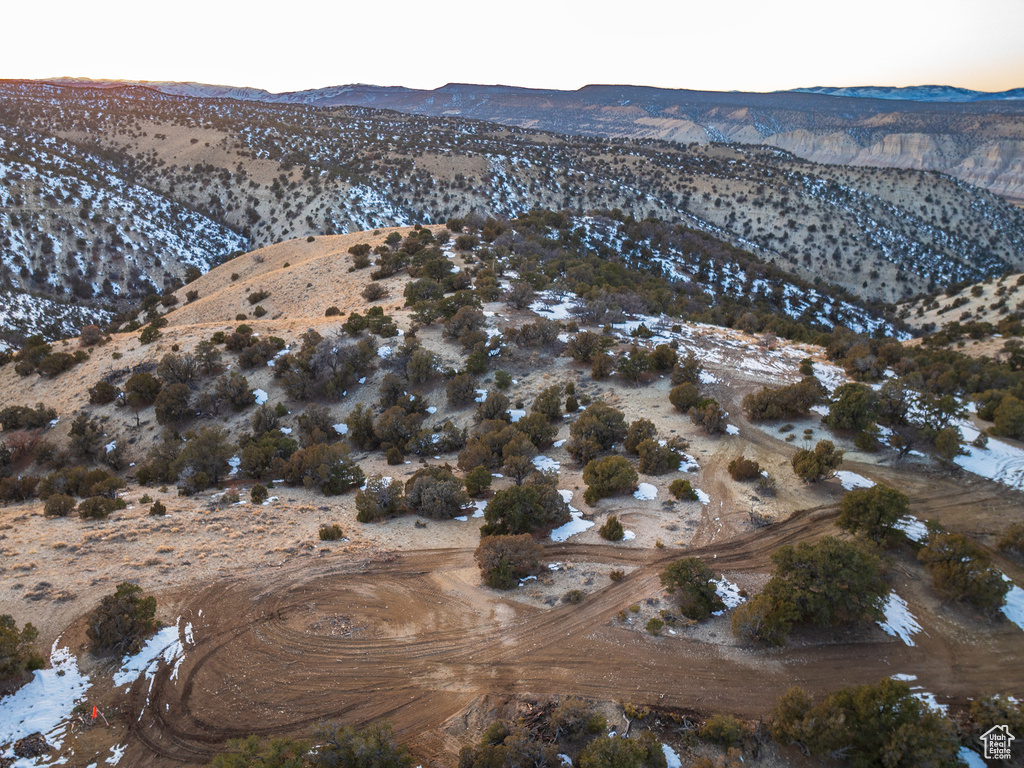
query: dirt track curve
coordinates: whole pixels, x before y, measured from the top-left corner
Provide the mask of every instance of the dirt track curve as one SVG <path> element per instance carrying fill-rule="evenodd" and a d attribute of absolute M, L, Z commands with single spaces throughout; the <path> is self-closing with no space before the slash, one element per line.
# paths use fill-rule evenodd
<path fill-rule="evenodd" d="M 144 677 L 131 686 L 129 707 L 135 714 L 127 759 L 136 766 L 203 764 L 228 739 L 249 734 L 307 734 L 311 724 L 326 718 L 354 724 L 385 716 L 424 762 L 450 764 L 456 747 L 443 731 L 445 723 L 485 695 L 576 694 L 599 700 L 728 712 L 758 718 L 785 689 L 797 683 L 815 694 L 901 672 L 914 674 L 928 691 L 955 699 L 1005 689 L 1006 681 L 1024 679 L 1019 632 L 1014 626 L 993 630 L 982 640 L 970 632 L 939 631 L 928 616 L 917 616 L 925 629 L 912 649 L 870 627 L 776 650 L 759 651 L 677 637 L 653 638 L 623 627 L 613 619 L 623 607 L 659 593 L 659 572 L 680 550 L 641 550 L 589 545 L 551 545 L 545 550 L 550 560 L 582 560 L 639 565 L 629 576 L 588 596 L 582 603 L 540 610 L 481 588 L 471 549 L 422 551 L 370 562 L 288 566 L 205 588 L 188 601 L 192 607 L 183 618 L 196 624 L 195 639 L 174 681 L 163 667 L 151 689 Z M 817 537 L 833 528 L 834 508 L 801 511 L 784 523 L 686 553 L 704 557 L 717 571 L 764 571 L 776 546 Z"/>

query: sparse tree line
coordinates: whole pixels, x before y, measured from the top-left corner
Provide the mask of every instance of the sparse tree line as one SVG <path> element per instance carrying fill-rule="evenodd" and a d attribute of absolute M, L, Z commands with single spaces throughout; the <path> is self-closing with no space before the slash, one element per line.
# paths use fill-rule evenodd
<path fill-rule="evenodd" d="M 919 700 L 906 682 L 885 678 L 876 683 L 840 688 L 817 700 L 795 687 L 779 697 L 768 716 L 756 724 L 724 713 L 702 717 L 622 703 L 614 707 L 626 727 L 618 728 L 589 701 L 571 696 L 552 701 L 530 701 L 529 713 L 513 719 L 494 719 L 458 757 L 458 768 L 560 768 L 569 762 L 581 768 L 667 768 L 665 741 L 673 744 L 676 755 L 686 768 L 735 768 L 770 755 L 769 743 L 783 760 L 788 749 L 834 764 L 866 768 L 877 766 L 929 766 L 951 768 L 962 765 L 959 755 L 961 742 L 973 744 L 977 736 L 996 724 L 1007 724 L 1011 730 L 1024 726 L 1024 710 L 1007 696 L 986 696 L 973 701 L 956 722 Z M 377 720 L 359 728 L 320 722 L 308 739 L 251 737 L 234 741 L 209 764 L 212 768 L 409 768 L 415 762 L 411 753 L 397 742 L 389 722 Z"/>

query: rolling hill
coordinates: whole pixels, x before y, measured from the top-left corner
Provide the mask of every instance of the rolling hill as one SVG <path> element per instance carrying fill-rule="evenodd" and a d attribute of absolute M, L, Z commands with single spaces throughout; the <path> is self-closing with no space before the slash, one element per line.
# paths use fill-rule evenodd
<path fill-rule="evenodd" d="M 653 138 L 682 143 L 728 142 L 775 146 L 814 162 L 861 166 L 938 170 L 987 189 L 1018 204 L 1024 204 L 1024 88 L 991 94 L 945 86 L 832 88 L 820 87 L 770 93 L 708 92 L 621 85 L 589 85 L 574 91 L 451 83 L 431 91 L 396 87 L 348 85 L 292 93 L 270 94 L 265 91 L 188 83 L 143 83 L 162 93 L 194 97 L 243 99 L 271 103 L 328 106 L 363 106 L 425 115 L 465 117 L 568 134 L 620 138 Z M 92 87 L 91 81 L 73 81 L 75 85 Z"/>
<path fill-rule="evenodd" d="M 10 82 L 0 86 L 0 138 L 3 142 L 6 205 L 2 281 L 8 296 L 34 294 L 63 304 L 71 293 L 77 305 L 100 312 L 121 311 L 144 296 L 176 287 L 193 267 L 200 272 L 236 252 L 293 237 L 337 233 L 468 216 L 511 218 L 535 208 L 622 212 L 638 220 L 649 217 L 702 232 L 811 283 L 838 285 L 864 300 L 891 301 L 1024 267 L 1024 214 L 991 193 L 938 173 L 814 164 L 772 147 L 573 137 L 455 117 L 427 117 L 359 107 L 329 107 L 173 96 L 142 87 L 85 88 Z M 18 319 L 22 333 L 40 326 Z"/>

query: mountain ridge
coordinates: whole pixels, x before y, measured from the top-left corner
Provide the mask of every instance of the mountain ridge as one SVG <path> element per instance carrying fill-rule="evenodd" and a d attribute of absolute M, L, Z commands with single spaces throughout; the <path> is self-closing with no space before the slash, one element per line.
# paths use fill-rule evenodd
<path fill-rule="evenodd" d="M 643 92 L 663 92 L 683 94 L 766 96 L 781 94 L 807 94 L 866 99 L 951 103 L 1007 101 L 1024 100 L 1024 87 L 991 92 L 946 85 L 931 84 L 912 86 L 823 86 L 801 87 L 771 91 L 715 91 L 630 84 L 590 83 L 574 89 L 538 88 L 501 84 L 470 83 L 453 81 L 434 89 L 413 88 L 399 85 L 385 86 L 363 83 L 348 83 L 316 88 L 276 92 L 254 87 L 204 83 L 193 81 L 111 80 L 70 77 L 59 77 L 25 82 L 51 83 L 60 85 L 103 88 L 130 85 L 148 87 L 172 95 L 203 95 L 208 98 L 233 98 L 286 103 L 301 99 L 302 103 L 311 103 L 310 98 L 319 93 L 325 100 L 341 93 L 370 90 L 388 93 L 451 93 L 466 89 L 485 90 L 496 93 L 559 94 L 578 94 L 599 89 L 628 89 Z"/>
<path fill-rule="evenodd" d="M 199 98 L 233 98 L 252 103 L 371 107 L 427 116 L 457 116 L 575 136 L 665 140 L 680 144 L 730 143 L 774 146 L 818 163 L 940 171 L 988 190 L 1022 207 L 1024 201 L 1024 88 L 991 95 L 944 86 L 922 86 L 911 88 L 865 87 L 848 89 L 822 87 L 765 93 L 692 91 L 644 86 L 591 84 L 574 91 L 450 83 L 433 90 L 355 84 L 277 94 L 251 89 L 185 84 L 133 84 L 166 95 Z M 63 87 L 88 88 L 89 81 L 65 80 L 46 81 Z M 106 82 L 102 88 L 114 88 L 117 82 Z"/>
<path fill-rule="evenodd" d="M 820 86 L 792 89 L 788 92 L 813 93 L 844 97 L 918 101 L 953 102 L 957 103 L 983 101 L 1016 100 L 1024 99 L 1024 88 L 1016 88 L 998 92 L 989 92 L 944 85 L 921 85 L 919 86 L 866 86 L 838 87 Z"/>

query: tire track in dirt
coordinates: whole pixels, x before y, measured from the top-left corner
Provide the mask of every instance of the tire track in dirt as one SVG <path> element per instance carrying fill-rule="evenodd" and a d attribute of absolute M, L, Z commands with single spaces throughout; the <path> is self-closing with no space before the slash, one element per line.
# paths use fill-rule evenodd
<path fill-rule="evenodd" d="M 1024 677 L 1018 638 L 996 631 L 982 644 L 972 637 L 950 637 L 930 621 L 912 649 L 869 627 L 801 641 L 782 649 L 758 651 L 682 638 L 650 638 L 612 621 L 621 608 L 660 592 L 659 571 L 684 550 L 641 550 L 584 544 L 548 545 L 546 556 L 638 566 L 630 575 L 589 595 L 583 603 L 542 610 L 471 585 L 476 572 L 471 549 L 433 550 L 363 563 L 332 564 L 311 572 L 308 562 L 275 569 L 272 591 L 263 579 L 242 578 L 202 590 L 191 603 L 207 617 L 183 663 L 178 683 L 162 668 L 149 692 L 143 679 L 131 687 L 131 709 L 143 713 L 133 726 L 132 765 L 202 764 L 230 737 L 306 732 L 322 718 L 356 723 L 387 716 L 401 737 L 431 757 L 441 747 L 440 728 L 474 701 L 488 695 L 582 695 L 593 699 L 732 712 L 749 718 L 762 715 L 772 700 L 794 684 L 819 694 L 843 685 L 871 681 L 898 671 L 912 673 L 932 693 L 960 697 L 983 690 L 999 690 L 1011 676 Z M 831 530 L 834 504 L 797 512 L 786 522 L 686 552 L 704 558 L 720 571 L 765 571 L 776 547 L 812 539 Z M 318 631 L 317 621 L 342 615 L 354 630 L 344 637 Z M 955 503 L 946 493 L 918 501 Z"/>

